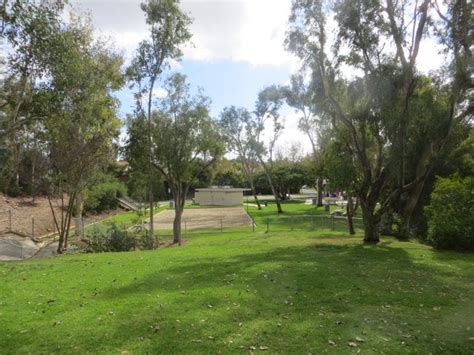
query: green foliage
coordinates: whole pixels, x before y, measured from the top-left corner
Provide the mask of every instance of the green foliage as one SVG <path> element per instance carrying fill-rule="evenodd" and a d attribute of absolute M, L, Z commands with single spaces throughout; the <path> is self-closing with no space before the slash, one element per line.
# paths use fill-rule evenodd
<path fill-rule="evenodd" d="M 247 186 L 246 180 L 242 174 L 237 171 L 233 169 L 228 169 L 226 170 L 217 172 L 213 178 L 212 185 L 222 186 L 243 187 Z"/>
<path fill-rule="evenodd" d="M 90 212 L 97 212 L 99 213 L 108 210 L 112 210 L 118 208 L 119 204 L 117 199 L 126 195 L 126 188 L 124 184 L 116 179 L 109 178 L 108 181 L 104 181 L 97 184 L 86 190 L 85 194 L 84 207 L 85 211 Z"/>
<path fill-rule="evenodd" d="M 303 164 L 295 163 L 275 163 L 273 167 L 270 169 L 274 186 L 279 198 L 282 200 L 286 200 L 286 194 L 297 194 L 304 184 L 312 183 L 310 174 L 308 173 Z M 268 182 L 265 172 L 261 171 L 256 173 L 254 177 L 256 190 L 258 194 L 272 194 L 271 188 Z"/>
<path fill-rule="evenodd" d="M 86 236 L 88 243 L 84 250 L 87 252 L 91 252 L 95 253 L 104 252 L 120 252 L 134 250 L 139 244 L 140 236 L 129 232 L 117 223 L 112 223 L 106 226 L 93 227 Z"/>
<path fill-rule="evenodd" d="M 431 195 L 431 202 L 427 209 L 429 217 L 428 226 L 428 239 L 436 248 L 443 249 L 469 250 L 474 251 L 474 178 L 470 177 L 462 178 L 455 176 L 448 178 L 441 178 L 436 182 L 434 190 Z"/>

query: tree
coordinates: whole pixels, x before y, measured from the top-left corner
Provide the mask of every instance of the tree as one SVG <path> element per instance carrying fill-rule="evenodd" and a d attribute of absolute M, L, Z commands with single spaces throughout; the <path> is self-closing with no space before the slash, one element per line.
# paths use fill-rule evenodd
<path fill-rule="evenodd" d="M 276 192 L 281 200 L 287 200 L 290 194 L 296 194 L 300 192 L 300 190 L 307 180 L 307 173 L 303 167 L 303 165 L 298 163 L 288 163 L 281 161 L 276 161 L 271 171 Z"/>
<path fill-rule="evenodd" d="M 348 150 L 356 157 L 356 164 L 362 173 L 362 180 L 356 193 L 360 199 L 363 214 L 365 231 L 364 242 L 375 243 L 379 241 L 378 225 L 381 217 L 393 203 L 406 194 L 418 201 L 419 194 L 413 190 L 425 181 L 430 172 L 433 161 L 444 145 L 452 127 L 472 112 L 472 105 L 467 103 L 466 94 L 472 83 L 465 74 L 467 64 L 472 58 L 468 41 L 469 6 L 465 0 L 454 1 L 449 7 L 451 15 L 447 17 L 440 12 L 435 3 L 425 0 L 419 3 L 406 0 L 395 3 L 391 0 L 384 3 L 360 0 L 356 1 L 341 0 L 337 2 L 294 0 L 287 39 L 287 48 L 297 54 L 312 71 L 312 85 L 318 99 L 318 108 L 331 118 L 334 129 L 347 132 Z M 452 80 L 442 89 L 449 93 L 451 112 L 446 118 L 447 129 L 441 139 L 432 140 L 426 136 L 425 150 L 419 156 L 417 164 L 420 168 L 414 178 L 408 181 L 406 173 L 407 124 L 419 117 L 413 116 L 412 103 L 419 89 L 419 77 L 416 73 L 416 60 L 424 39 L 428 38 L 430 30 L 440 31 L 432 26 L 434 21 L 429 18 L 437 14 L 448 21 L 443 28 L 451 34 L 446 49 L 453 54 L 453 68 L 448 75 Z M 338 30 L 332 43 L 328 43 L 327 20 L 332 15 L 336 21 Z M 384 44 L 393 42 L 396 48 L 394 52 Z M 353 76 L 343 75 L 347 68 L 352 69 Z M 405 23 L 410 18 L 410 26 Z M 398 185 L 393 188 L 394 180 Z"/>
<path fill-rule="evenodd" d="M 355 231 L 353 223 L 353 217 L 355 213 L 356 207 L 353 202 L 353 198 L 358 188 L 358 183 L 361 177 L 360 172 L 355 165 L 353 156 L 343 143 L 346 139 L 346 137 L 340 137 L 342 138 L 333 140 L 329 143 L 325 152 L 325 168 L 326 174 L 332 187 L 344 191 L 347 195 L 347 200 L 348 202 L 346 208 L 349 231 L 350 234 L 355 234 Z"/>
<path fill-rule="evenodd" d="M 143 41 L 139 44 L 136 56 L 133 60 L 128 72 L 130 80 L 137 89 L 135 96 L 136 100 L 136 115 L 146 117 L 148 123 L 147 146 L 144 152 L 148 159 L 149 200 L 150 216 L 149 235 L 152 239 L 154 235 L 153 214 L 154 207 L 153 186 L 152 141 L 152 112 L 154 89 L 164 69 L 168 68 L 171 60 L 179 60 L 182 55 L 181 46 L 192 38 L 188 28 L 192 20 L 179 8 L 179 0 L 148 0 L 140 5 L 145 14 L 150 33 L 150 38 Z"/>
<path fill-rule="evenodd" d="M 76 214 L 77 219 L 82 219 L 83 202 L 82 193 L 97 170 L 113 158 L 112 140 L 117 136 L 120 122 L 117 116 L 118 103 L 111 92 L 120 88 L 123 82 L 121 70 L 122 58 L 109 50 L 103 41 L 94 41 L 92 28 L 78 19 L 74 19 L 60 34 L 59 45 L 52 53 L 51 80 L 41 84 L 42 103 L 45 117 L 44 123 L 50 147 L 51 170 L 55 176 L 51 178 L 58 186 L 58 192 L 63 200 L 64 192 L 68 193 L 67 211 L 61 213 L 61 220 L 53 213 L 59 236 L 58 254 L 62 252 L 67 246 L 69 231 L 72 215 Z M 82 226 L 76 225 L 79 230 Z"/>
<path fill-rule="evenodd" d="M 316 106 L 317 101 L 314 97 L 315 93 L 309 85 L 305 84 L 305 80 L 303 72 L 292 76 L 290 80 L 290 84 L 285 91 L 286 101 L 288 105 L 296 109 L 301 115 L 298 122 L 299 129 L 306 134 L 311 144 L 315 169 L 317 176 L 316 186 L 317 190 L 317 205 L 322 207 L 322 193 L 324 178 L 323 174 L 324 170 L 322 155 L 324 155 L 324 141 L 323 137 L 327 124 L 318 114 L 318 110 Z"/>
<path fill-rule="evenodd" d="M 273 182 L 271 169 L 273 165 L 273 156 L 276 143 L 284 128 L 280 118 L 279 111 L 283 103 L 284 95 L 282 88 L 273 85 L 262 90 L 258 95 L 256 106 L 252 119 L 249 123 L 249 144 L 250 148 L 262 167 L 266 176 L 277 206 L 278 213 L 283 213 L 279 197 Z M 266 125 L 270 120 L 271 124 L 271 131 L 268 143 L 264 143 L 264 137 Z"/>
<path fill-rule="evenodd" d="M 179 74 L 174 74 L 165 81 L 165 88 L 168 94 L 162 101 L 158 109 L 153 112 L 152 119 L 152 161 L 155 168 L 160 172 L 167 182 L 172 192 L 175 202 L 175 218 L 173 224 L 174 243 L 181 245 L 181 219 L 188 190 L 196 177 L 213 165 L 222 154 L 224 150 L 222 138 L 218 133 L 217 124 L 209 117 L 209 99 L 200 93 L 196 96 L 191 95 L 189 86 L 186 82 L 186 76 Z"/>
<path fill-rule="evenodd" d="M 257 156 L 251 146 L 251 135 L 252 131 L 251 127 L 251 114 L 244 108 L 237 108 L 232 106 L 224 108 L 220 116 L 219 125 L 228 145 L 228 149 L 232 152 L 238 155 L 244 173 L 247 180 L 250 185 L 255 201 L 260 210 L 261 206 L 257 196 L 254 180 L 254 176 Z"/>
<path fill-rule="evenodd" d="M 47 1 L 43 0 L 14 0 L 10 1 L 4 1 L 0 9 L 0 35 L 10 49 L 5 59 L 4 68 L 6 74 L 0 84 L 0 147 L 4 148 L 6 158 L 0 171 L 5 179 L 4 186 L 4 192 L 19 191 L 21 162 L 25 155 L 25 138 L 36 138 L 41 118 L 35 110 L 35 98 L 37 85 L 40 80 L 48 77 L 52 63 L 50 55 L 51 49 L 57 46 L 57 34 L 61 30 L 62 21 L 61 16 L 66 1 L 60 0 Z"/>

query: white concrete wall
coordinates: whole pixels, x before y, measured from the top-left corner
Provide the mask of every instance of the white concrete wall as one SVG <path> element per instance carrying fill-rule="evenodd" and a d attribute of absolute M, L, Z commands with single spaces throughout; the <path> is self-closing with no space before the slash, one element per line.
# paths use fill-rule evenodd
<path fill-rule="evenodd" d="M 224 206 L 241 205 L 242 203 L 243 194 L 241 191 L 237 192 L 229 191 L 230 192 L 216 191 L 196 191 L 195 196 L 195 202 L 202 205 L 215 205 Z"/>

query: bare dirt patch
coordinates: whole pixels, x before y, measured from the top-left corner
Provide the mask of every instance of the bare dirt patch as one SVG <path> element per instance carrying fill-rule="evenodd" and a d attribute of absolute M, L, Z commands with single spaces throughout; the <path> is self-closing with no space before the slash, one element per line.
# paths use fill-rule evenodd
<path fill-rule="evenodd" d="M 246 227 L 252 225 L 252 221 L 244 209 L 240 207 L 233 207 L 229 208 L 199 208 L 185 209 L 183 213 L 183 229 L 186 225 L 186 229 L 194 229 L 236 227 Z M 173 210 L 166 210 L 154 216 L 154 224 L 156 229 L 172 229 L 175 211 Z"/>
<path fill-rule="evenodd" d="M 11 222 L 13 231 L 28 235 L 32 235 L 33 229 L 32 225 L 34 220 L 34 234 L 37 237 L 49 234 L 55 231 L 53 218 L 47 197 L 36 197 L 34 200 L 30 197 L 20 197 L 14 198 L 0 194 L 0 233 L 9 229 L 9 216 L 11 212 Z M 98 221 L 118 213 L 123 212 L 123 210 L 119 210 L 98 214 L 85 216 L 84 222 L 87 224 Z M 60 207 L 61 203 L 59 198 L 52 201 L 58 217 L 60 214 Z"/>

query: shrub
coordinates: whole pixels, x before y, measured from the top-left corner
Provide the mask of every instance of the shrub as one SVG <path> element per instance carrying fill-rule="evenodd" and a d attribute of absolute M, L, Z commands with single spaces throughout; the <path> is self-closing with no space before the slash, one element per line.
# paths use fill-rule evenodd
<path fill-rule="evenodd" d="M 448 178 L 439 178 L 431 195 L 431 202 L 427 209 L 429 219 L 428 222 L 428 239 L 436 248 L 443 249 L 469 250 L 474 251 L 474 178 L 470 177 L 462 178 L 455 176 Z"/>
<path fill-rule="evenodd" d="M 118 224 L 114 223 L 108 226 L 94 227 L 87 236 L 88 241 L 89 241 L 85 250 L 88 252 L 117 252 L 134 250 L 137 245 L 137 240 L 133 234 L 122 228 Z"/>
<path fill-rule="evenodd" d="M 103 182 L 99 183 L 87 190 L 85 194 L 84 207 L 85 211 L 92 212 L 101 212 L 107 210 L 116 209 L 119 205 L 117 199 L 119 197 L 126 196 L 126 188 L 124 184 L 116 180 L 110 180 Z"/>

